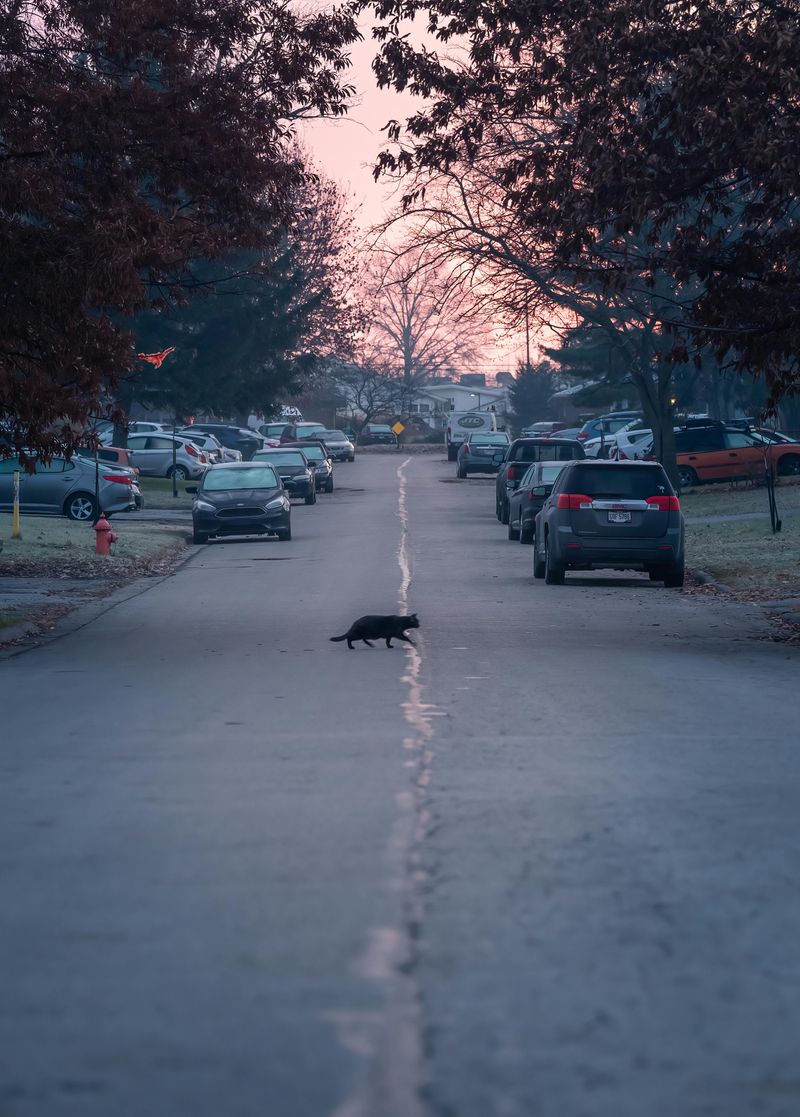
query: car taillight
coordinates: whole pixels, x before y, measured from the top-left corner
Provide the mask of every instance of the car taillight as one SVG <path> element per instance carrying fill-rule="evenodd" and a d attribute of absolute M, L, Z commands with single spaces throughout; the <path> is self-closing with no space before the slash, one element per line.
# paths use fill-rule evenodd
<path fill-rule="evenodd" d="M 579 431 L 576 437 L 579 440 L 586 440 L 589 436 L 588 432 Z"/>
<path fill-rule="evenodd" d="M 623 450 L 617 447 L 617 460 L 628 460 L 626 455 Z"/>
<path fill-rule="evenodd" d="M 103 475 L 103 480 L 115 483 L 133 485 L 133 477 L 128 475 L 106 474 Z"/>
<path fill-rule="evenodd" d="M 186 450 L 190 455 L 195 457 L 199 457 L 198 451 L 189 443 L 185 443 L 184 446 Z"/>
<path fill-rule="evenodd" d="M 510 466 L 507 472 L 507 480 L 511 481 L 515 480 L 515 466 Z"/>
<path fill-rule="evenodd" d="M 588 509 L 592 508 L 592 498 L 583 494 L 573 494 L 563 493 L 558 495 L 556 509 L 567 510 L 571 510 Z"/>
<path fill-rule="evenodd" d="M 661 511 L 680 511 L 680 503 L 677 496 L 671 496 L 661 495 L 659 496 L 653 496 L 646 498 L 647 505 L 654 509 Z"/>

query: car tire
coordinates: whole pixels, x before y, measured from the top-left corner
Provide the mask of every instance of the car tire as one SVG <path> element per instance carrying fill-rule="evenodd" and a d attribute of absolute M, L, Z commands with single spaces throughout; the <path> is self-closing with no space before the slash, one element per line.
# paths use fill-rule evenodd
<path fill-rule="evenodd" d="M 786 476 L 797 476 L 800 472 L 800 456 L 792 454 L 790 455 L 785 455 L 780 459 L 778 471 L 779 475 Z"/>
<path fill-rule="evenodd" d="M 452 462 L 456 460 L 457 450 L 452 446 L 448 444 L 447 451 L 447 458 L 448 462 Z"/>
<path fill-rule="evenodd" d="M 327 481 L 323 490 L 327 493 L 332 493 L 334 490 L 334 484 L 333 477 L 330 477 Z"/>
<path fill-rule="evenodd" d="M 533 532 L 524 530 L 521 525 L 519 535 L 519 542 L 524 545 L 529 545 L 533 543 Z"/>
<path fill-rule="evenodd" d="M 307 506 L 314 505 L 316 502 L 316 489 L 313 487 L 311 492 L 305 496 L 304 501 Z"/>
<path fill-rule="evenodd" d="M 544 578 L 545 574 L 545 563 L 543 559 L 539 557 L 538 551 L 536 545 L 536 540 L 534 535 L 533 545 L 534 543 L 533 566 L 533 575 L 534 579 L 540 580 Z"/>
<path fill-rule="evenodd" d="M 352 456 L 351 456 L 347 459 L 350 463 L 354 463 L 355 459 L 355 455 L 354 455 Z"/>
<path fill-rule="evenodd" d="M 679 588 L 683 587 L 685 579 L 685 568 L 684 561 L 682 560 L 664 569 L 663 576 L 663 583 L 666 588 Z"/>
<path fill-rule="evenodd" d="M 278 530 L 276 534 L 277 534 L 279 541 L 286 542 L 291 541 L 292 538 L 291 525 L 290 523 L 287 528 Z"/>
<path fill-rule="evenodd" d="M 554 563 L 551 556 L 551 552 L 547 538 L 545 538 L 545 546 L 544 579 L 547 585 L 563 585 L 565 578 L 565 568 Z"/>
<path fill-rule="evenodd" d="M 193 543 L 198 545 L 207 543 L 209 538 L 208 533 L 203 532 L 193 529 Z"/>
<path fill-rule="evenodd" d="M 96 519 L 97 506 L 93 495 L 85 492 L 79 492 L 69 495 L 63 507 L 64 514 L 68 519 L 78 522 L 90 522 Z"/>
<path fill-rule="evenodd" d="M 678 468 L 678 478 L 679 486 L 681 490 L 695 486 L 699 484 L 699 478 L 695 471 L 689 467 L 682 466 Z"/>
<path fill-rule="evenodd" d="M 508 501 L 501 502 L 500 520 L 502 524 L 508 524 L 509 514 L 509 506 Z"/>
<path fill-rule="evenodd" d="M 513 526 L 510 514 L 508 520 L 507 537 L 509 541 L 517 541 L 519 538 L 519 530 Z"/>
<path fill-rule="evenodd" d="M 170 479 L 174 479 L 177 481 L 184 481 L 189 480 L 189 473 L 185 466 L 177 465 L 169 468 L 166 475 Z"/>
<path fill-rule="evenodd" d="M 462 479 L 466 479 L 467 473 L 463 466 L 459 464 L 457 471 L 457 478 Z"/>
<path fill-rule="evenodd" d="M 652 581 L 659 581 L 663 580 L 663 572 L 662 568 L 652 568 L 648 570 L 649 579 Z"/>

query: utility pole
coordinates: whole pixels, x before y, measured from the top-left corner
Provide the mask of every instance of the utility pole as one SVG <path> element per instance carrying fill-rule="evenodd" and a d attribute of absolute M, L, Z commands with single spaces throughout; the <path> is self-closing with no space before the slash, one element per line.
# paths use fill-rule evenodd
<path fill-rule="evenodd" d="M 529 306 L 529 294 L 526 289 L 525 302 L 525 325 L 526 347 L 526 368 L 529 373 L 531 370 L 530 335 Z"/>

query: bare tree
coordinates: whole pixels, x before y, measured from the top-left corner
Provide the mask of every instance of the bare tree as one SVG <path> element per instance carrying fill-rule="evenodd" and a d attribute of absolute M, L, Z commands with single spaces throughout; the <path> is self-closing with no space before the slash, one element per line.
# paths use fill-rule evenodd
<path fill-rule="evenodd" d="M 426 253 L 410 246 L 398 251 L 383 249 L 375 253 L 370 271 L 370 283 L 372 292 L 371 323 L 364 345 L 365 364 L 400 383 L 400 406 L 403 413 L 408 413 L 415 391 L 434 376 L 472 370 L 483 360 L 490 333 L 468 287 L 455 281 L 444 263 L 427 258 Z"/>
<path fill-rule="evenodd" d="M 335 378 L 350 406 L 362 413 L 361 423 L 362 427 L 384 412 L 392 412 L 400 407 L 402 402 L 402 385 L 396 378 L 388 378 L 373 368 L 354 364 L 339 367 L 335 373 Z"/>

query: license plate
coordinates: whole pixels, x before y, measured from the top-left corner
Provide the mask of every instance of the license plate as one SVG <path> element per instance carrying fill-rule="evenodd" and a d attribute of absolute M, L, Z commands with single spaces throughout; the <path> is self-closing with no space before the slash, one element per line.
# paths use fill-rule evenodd
<path fill-rule="evenodd" d="M 610 523 L 629 523 L 631 520 L 631 512 L 620 512 L 610 511 L 608 514 L 608 519 Z"/>

